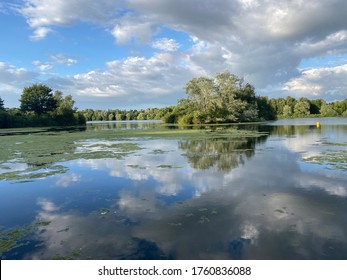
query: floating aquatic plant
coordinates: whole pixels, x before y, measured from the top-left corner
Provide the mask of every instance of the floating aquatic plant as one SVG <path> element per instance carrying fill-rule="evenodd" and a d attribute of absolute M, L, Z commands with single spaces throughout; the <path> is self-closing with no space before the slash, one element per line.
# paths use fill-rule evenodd
<path fill-rule="evenodd" d="M 328 151 L 324 152 L 320 155 L 312 157 L 302 159 L 304 162 L 313 164 L 324 165 L 328 169 L 336 170 L 347 171 L 347 152 L 346 150 L 343 150 L 339 151 Z"/>
<path fill-rule="evenodd" d="M 11 229 L 7 229 L 3 227 L 1 227 L 0 236 L 0 257 L 5 253 L 22 246 L 26 244 L 22 242 L 27 236 L 28 236 L 38 230 L 42 227 L 46 227 L 47 226 L 52 222 L 48 221 L 39 221 L 34 223 L 34 224 L 29 226 L 19 227 Z"/>

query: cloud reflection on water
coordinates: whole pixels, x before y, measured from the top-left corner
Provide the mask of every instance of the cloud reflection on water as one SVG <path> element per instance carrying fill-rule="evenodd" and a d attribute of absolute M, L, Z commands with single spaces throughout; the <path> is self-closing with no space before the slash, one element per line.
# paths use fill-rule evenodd
<path fill-rule="evenodd" d="M 120 191 L 112 199 L 111 208 L 117 210 L 106 219 L 80 215 L 46 217 L 51 219 L 71 221 L 76 231 L 67 238 L 69 244 L 79 247 L 80 243 L 73 240 L 78 236 L 85 235 L 87 240 L 95 240 L 97 244 L 85 241 L 83 250 L 94 256 L 123 258 L 134 257 L 144 242 L 156 252 L 152 257 L 161 258 L 196 259 L 223 259 L 234 258 L 257 259 L 284 259 L 346 258 L 347 254 L 347 227 L 344 216 L 347 209 L 344 200 L 347 190 L 345 173 L 333 174 L 326 172 L 312 172 L 302 169 L 299 163 L 301 156 L 297 151 L 315 141 L 315 137 L 303 144 L 300 137 L 290 139 L 291 146 L 286 140 L 262 142 L 256 149 L 252 158 L 227 172 L 220 170 L 215 166 L 202 170 L 192 167 L 191 163 L 185 159 L 186 155 L 178 149 L 179 144 L 173 140 L 160 148 L 164 153 L 154 155 L 149 147 L 155 147 L 155 142 L 145 142 L 144 149 L 119 160 L 115 159 L 79 160 L 78 164 L 86 168 L 105 171 L 117 182 L 117 178 L 127 178 L 133 182 L 132 187 Z M 102 256 L 97 254 L 106 247 L 114 248 L 120 255 L 105 250 Z M 159 168 L 164 162 L 180 168 Z M 168 203 L 161 195 L 174 197 L 174 203 Z M 181 193 L 192 188 L 190 198 Z M 58 235 L 56 230 L 46 234 Z M 125 224 L 119 225 L 121 219 Z"/>
<path fill-rule="evenodd" d="M 66 173 L 49 177 L 43 180 L 55 193 L 38 193 L 36 221 L 50 221 L 49 225 L 34 235 L 43 245 L 25 254 L 25 258 L 49 259 L 55 256 L 68 257 L 76 250 L 81 253 L 74 258 L 111 259 L 317 259 L 347 259 L 347 225 L 345 217 L 347 210 L 347 175 L 345 171 L 326 170 L 324 166 L 318 166 L 302 161 L 312 151 L 319 154 L 329 149 L 346 149 L 346 146 L 330 146 L 329 142 L 346 143 L 346 133 L 336 128 L 316 130 L 304 126 L 299 128 L 274 128 L 270 137 L 262 139 L 235 139 L 234 143 L 221 139 L 194 141 L 172 140 L 134 139 L 133 142 L 141 148 L 120 158 L 78 159 L 65 163 L 69 169 Z"/>

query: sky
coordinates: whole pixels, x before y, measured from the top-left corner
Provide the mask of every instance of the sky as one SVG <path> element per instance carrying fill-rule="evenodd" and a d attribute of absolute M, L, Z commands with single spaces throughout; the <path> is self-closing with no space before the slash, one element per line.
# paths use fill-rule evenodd
<path fill-rule="evenodd" d="M 73 97 L 79 109 L 140 109 L 150 107 L 162 107 L 177 104 L 177 100 L 186 96 L 184 89 L 187 82 L 194 77 L 213 77 L 220 72 L 227 71 L 240 77 L 255 87 L 257 95 L 273 98 L 292 96 L 296 98 L 305 97 L 312 99 L 322 98 L 329 102 L 347 99 L 347 1 L 341 0 L 148 0 L 1 0 L 0 5 L 0 94 L 6 107 L 19 107 L 19 99 L 24 87 L 37 83 L 42 83 Z"/>

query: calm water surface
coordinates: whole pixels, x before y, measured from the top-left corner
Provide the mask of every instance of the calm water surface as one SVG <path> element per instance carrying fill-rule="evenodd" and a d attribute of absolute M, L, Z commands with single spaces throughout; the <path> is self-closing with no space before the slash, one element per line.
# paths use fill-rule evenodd
<path fill-rule="evenodd" d="M 159 123 L 122 123 L 88 124 L 86 129 L 74 130 L 40 130 L 24 131 L 0 130 L 0 246 L 1 259 L 347 259 L 347 119 L 328 118 L 324 119 L 283 120 L 271 123 L 231 127 L 216 126 L 206 127 L 204 133 L 167 127 Z M 321 122 L 320 128 L 316 128 L 316 120 Z"/>

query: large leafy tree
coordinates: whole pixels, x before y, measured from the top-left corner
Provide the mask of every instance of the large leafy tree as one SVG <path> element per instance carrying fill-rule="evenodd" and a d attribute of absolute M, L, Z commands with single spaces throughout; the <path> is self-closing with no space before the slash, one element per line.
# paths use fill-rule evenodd
<path fill-rule="evenodd" d="M 206 114 L 210 113 L 214 105 L 215 101 L 216 93 L 216 89 L 212 79 L 204 77 L 200 77 L 198 78 L 194 78 L 188 82 L 185 88 L 186 92 L 191 103 L 195 105 L 196 109 Z"/>
<path fill-rule="evenodd" d="M 51 88 L 45 85 L 41 84 L 35 84 L 24 88 L 20 100 L 20 106 L 21 110 L 26 112 L 31 111 L 39 115 L 47 112 L 54 111 L 57 107 L 57 101 L 54 97 Z"/>
<path fill-rule="evenodd" d="M 226 71 L 216 75 L 214 79 L 202 77 L 193 79 L 188 82 L 185 88 L 188 97 L 187 102 L 181 102 L 180 106 L 182 109 L 186 108 L 185 113 L 179 112 L 185 122 L 190 122 L 191 117 L 188 118 L 188 113 L 193 116 L 193 123 L 208 122 L 228 122 L 251 121 L 258 119 L 258 110 L 256 102 L 254 86 L 248 84 L 244 84 L 243 78 L 239 78 L 236 76 Z"/>

